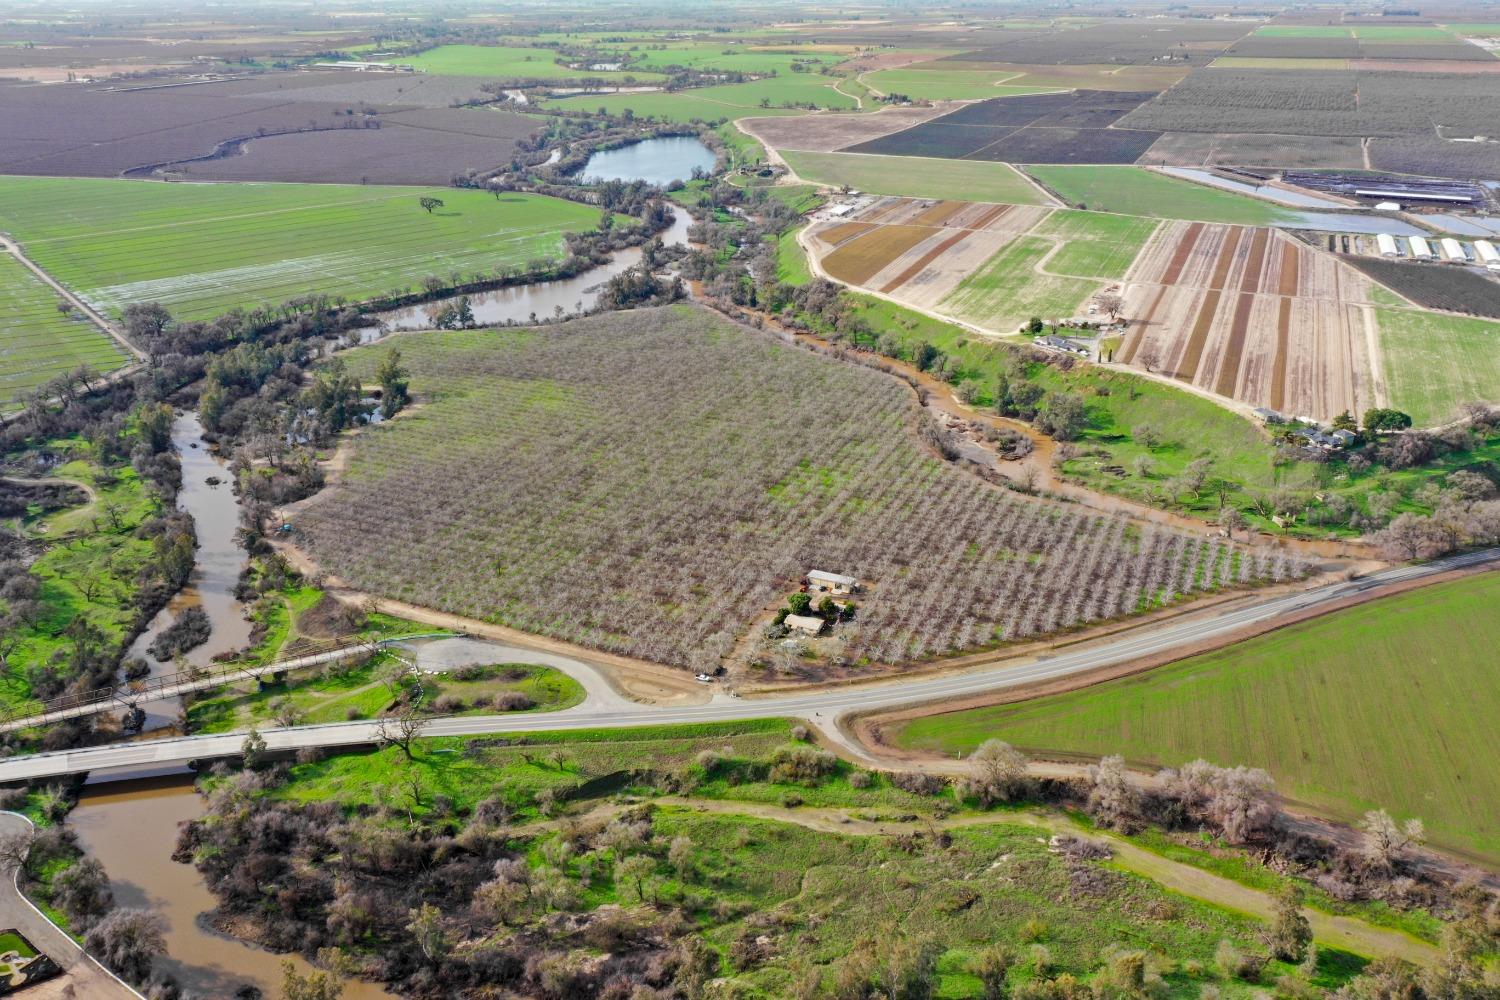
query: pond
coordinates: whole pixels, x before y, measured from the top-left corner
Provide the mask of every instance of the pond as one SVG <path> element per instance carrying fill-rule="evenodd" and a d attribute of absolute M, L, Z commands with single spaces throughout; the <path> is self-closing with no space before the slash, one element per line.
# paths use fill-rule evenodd
<path fill-rule="evenodd" d="M 628 181 L 641 180 L 664 187 L 674 180 L 688 181 L 695 167 L 709 173 L 714 169 L 716 154 L 697 138 L 690 136 L 673 136 L 640 141 L 626 146 L 593 154 L 580 171 L 580 177 L 587 182 L 614 180 Z"/>
<path fill-rule="evenodd" d="M 304 973 L 311 967 L 299 956 L 278 955 L 239 941 L 205 926 L 199 918 L 217 904 L 194 866 L 172 861 L 180 824 L 203 815 L 205 804 L 193 787 L 191 777 L 181 776 L 89 785 L 67 821 L 85 852 L 99 861 L 110 877 L 117 903 L 122 907 L 151 909 L 165 920 L 167 955 L 157 961 L 157 969 L 175 976 L 186 990 L 199 997 L 230 998 L 244 985 L 256 986 L 266 998 L 280 996 L 281 962 L 289 958 Z M 393 995 L 376 984 L 355 980 L 346 986 L 343 1000 L 379 1000 Z"/>

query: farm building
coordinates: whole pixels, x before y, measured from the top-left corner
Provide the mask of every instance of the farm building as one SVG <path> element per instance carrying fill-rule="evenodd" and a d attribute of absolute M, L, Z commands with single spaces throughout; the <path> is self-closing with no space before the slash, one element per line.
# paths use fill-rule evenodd
<path fill-rule="evenodd" d="M 1400 203 L 1395 201 L 1382 201 L 1375 206 L 1376 211 L 1391 211 L 1396 212 L 1400 211 L 1402 207 Z"/>
<path fill-rule="evenodd" d="M 1386 200 L 1404 197 L 1408 200 L 1418 200 L 1457 204 L 1471 204 L 1478 200 L 1477 196 L 1457 193 L 1441 193 L 1434 191 L 1422 191 L 1404 190 L 1398 191 L 1375 188 L 1356 188 L 1354 194 L 1359 197 L 1372 198 Z"/>
<path fill-rule="evenodd" d="M 1426 239 L 1419 236 L 1410 236 L 1409 241 L 1412 259 L 1421 260 L 1435 260 L 1437 256 Z"/>
<path fill-rule="evenodd" d="M 826 621 L 822 617 L 802 615 L 788 615 L 784 620 L 784 624 L 791 630 L 799 631 L 814 636 L 820 635 L 826 625 Z"/>
<path fill-rule="evenodd" d="M 809 586 L 813 589 L 838 594 L 849 594 L 858 590 L 859 585 L 856 579 L 848 576 L 819 570 L 812 570 L 807 575 Z"/>
<path fill-rule="evenodd" d="M 1087 346 L 1075 341 L 1056 336 L 1047 336 L 1037 341 L 1041 345 L 1056 350 L 1074 354 L 1085 358 L 1089 356 L 1089 350 Z"/>
<path fill-rule="evenodd" d="M 1284 423 L 1285 419 L 1282 414 L 1272 409 L 1264 407 L 1255 407 L 1252 412 L 1263 423 L 1268 425 Z"/>
<path fill-rule="evenodd" d="M 1446 262 L 1464 264 L 1468 263 L 1469 256 L 1462 243 L 1456 239 L 1449 237 L 1441 240 L 1440 246 Z"/>
<path fill-rule="evenodd" d="M 1479 240 L 1474 245 L 1479 261 L 1487 268 L 1491 270 L 1500 270 L 1500 253 L 1491 241 Z"/>
<path fill-rule="evenodd" d="M 1382 233 L 1377 236 L 1377 243 L 1380 254 L 1384 257 L 1398 257 L 1401 255 L 1399 246 L 1394 236 Z"/>

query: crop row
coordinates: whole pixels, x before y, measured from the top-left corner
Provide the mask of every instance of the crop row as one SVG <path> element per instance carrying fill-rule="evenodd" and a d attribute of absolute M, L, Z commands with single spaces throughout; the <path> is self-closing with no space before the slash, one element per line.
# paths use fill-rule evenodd
<path fill-rule="evenodd" d="M 917 435 L 921 417 L 907 389 L 885 376 L 777 345 L 697 309 L 676 308 L 605 315 L 534 333 L 514 330 L 443 335 L 403 344 L 416 392 L 430 405 L 358 438 L 347 476 L 296 518 L 298 535 L 327 568 L 363 588 L 595 647 L 673 664 L 706 666 L 814 567 L 855 575 L 868 589 L 842 655 L 849 659 L 896 662 L 1010 640 L 1131 613 L 1207 589 L 1298 574 L 1302 568 L 1282 554 L 1203 539 L 996 489 L 939 460 Z M 385 351 L 379 347 L 354 353 L 355 369 L 368 375 Z"/>

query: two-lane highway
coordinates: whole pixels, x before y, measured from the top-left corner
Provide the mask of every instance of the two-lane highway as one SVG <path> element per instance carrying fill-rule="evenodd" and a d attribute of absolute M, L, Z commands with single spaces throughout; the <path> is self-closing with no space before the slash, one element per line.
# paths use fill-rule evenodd
<path fill-rule="evenodd" d="M 1169 622 L 1147 624 L 1060 653 L 1007 660 L 960 672 L 836 687 L 754 699 L 740 699 L 721 694 L 703 705 L 646 706 L 594 695 L 573 709 L 553 713 L 433 718 L 424 732 L 433 736 L 607 728 L 775 717 L 805 718 L 848 745 L 836 728 L 837 720 L 847 715 L 972 697 L 1013 687 L 1057 680 L 1228 637 L 1250 626 L 1271 624 L 1356 596 L 1372 588 L 1433 577 L 1449 571 L 1500 562 L 1500 548 L 1398 568 L 1277 597 L 1241 601 L 1235 608 L 1187 615 Z M 0 782 L 39 779 L 83 772 L 180 766 L 197 759 L 236 755 L 242 745 L 243 733 L 169 738 L 19 756 L 0 761 Z M 380 736 L 377 722 L 352 722 L 262 731 L 269 749 L 348 746 L 373 742 Z M 548 661 L 563 670 L 594 676 L 589 666 L 554 656 Z M 506 653 L 502 644 L 489 644 L 490 652 Z"/>

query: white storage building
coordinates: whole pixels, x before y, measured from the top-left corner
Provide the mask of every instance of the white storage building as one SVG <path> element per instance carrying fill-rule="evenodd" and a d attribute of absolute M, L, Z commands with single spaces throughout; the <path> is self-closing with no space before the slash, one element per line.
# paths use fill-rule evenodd
<path fill-rule="evenodd" d="M 1412 236 L 1408 238 L 1412 258 L 1422 260 L 1434 260 L 1436 255 L 1426 239 L 1420 236 Z"/>
<path fill-rule="evenodd" d="M 1460 241 L 1451 237 L 1446 237 L 1439 242 L 1446 262 L 1465 264 L 1469 262 L 1469 255 Z"/>
<path fill-rule="evenodd" d="M 1483 240 L 1475 241 L 1474 246 L 1480 262 L 1488 269 L 1500 271 L 1500 253 L 1491 241 Z"/>
<path fill-rule="evenodd" d="M 1394 236 L 1382 233 L 1377 235 L 1376 241 L 1380 254 L 1384 257 L 1397 257 L 1401 256 L 1399 247 Z"/>

